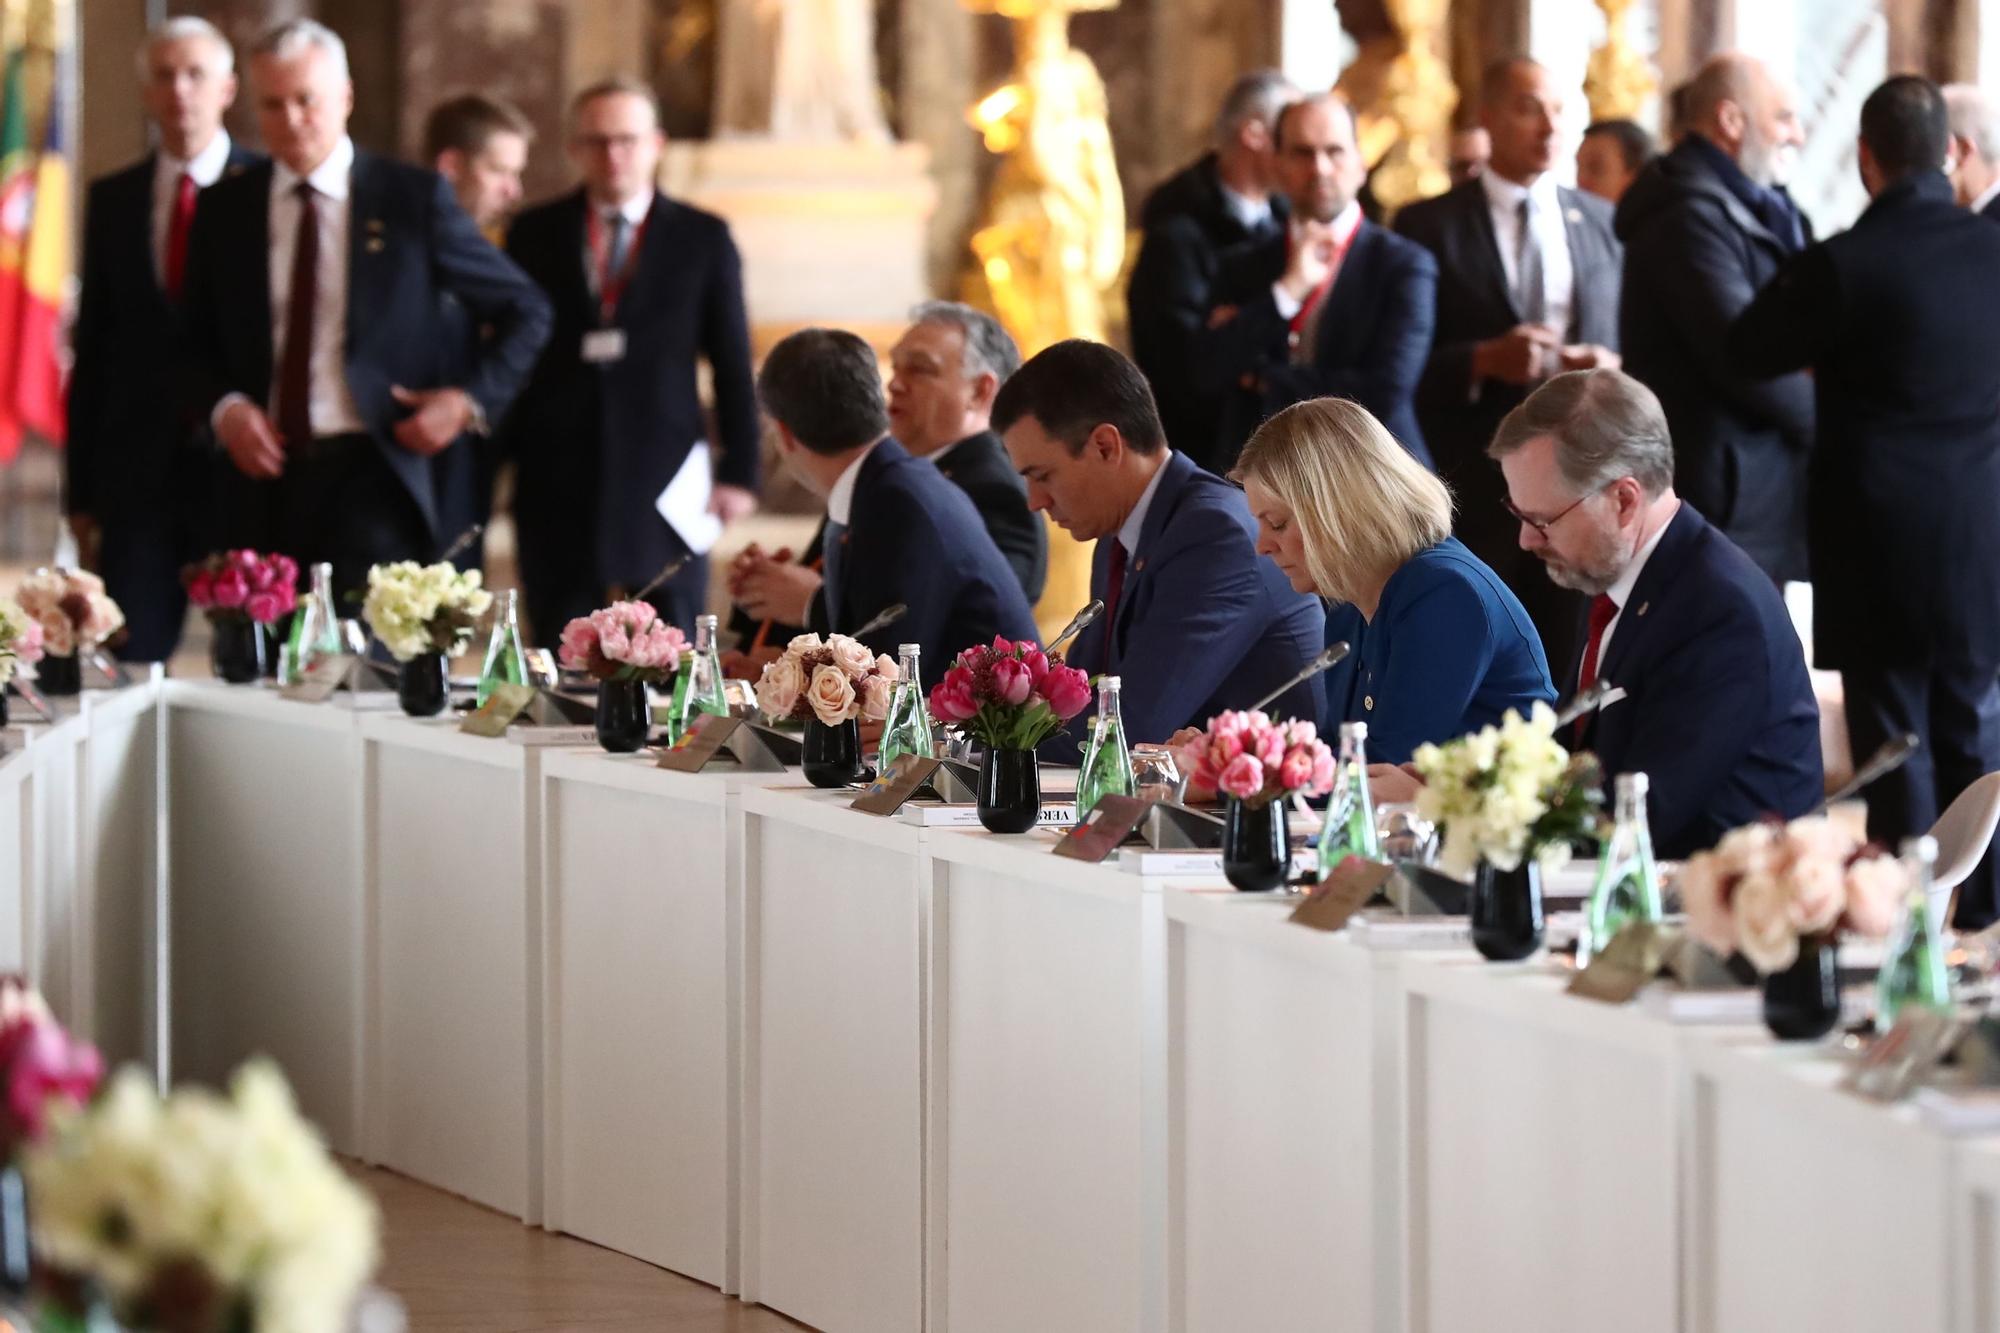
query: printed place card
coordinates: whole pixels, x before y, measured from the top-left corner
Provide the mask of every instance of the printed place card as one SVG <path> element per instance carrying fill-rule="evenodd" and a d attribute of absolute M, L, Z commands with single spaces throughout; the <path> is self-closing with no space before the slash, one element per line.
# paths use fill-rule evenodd
<path fill-rule="evenodd" d="M 898 757 L 891 769 L 879 775 L 849 807 L 854 810 L 879 817 L 893 816 L 924 787 L 941 765 L 941 760 L 906 753 Z"/>
<path fill-rule="evenodd" d="M 345 653 L 326 656 L 314 660 L 297 680 L 281 688 L 281 697 L 289 700 L 312 703 L 326 703 L 347 679 L 355 664 L 355 657 Z"/>
<path fill-rule="evenodd" d="M 1889 1103 L 1900 1101 L 1930 1074 L 1957 1042 L 1962 1030 L 1959 1020 L 1926 1007 L 1911 1005 L 1901 1011 L 1891 1028 L 1871 1042 L 1842 1084 L 1843 1089 L 1874 1101 Z"/>
<path fill-rule="evenodd" d="M 1678 942 L 1678 933 L 1653 922 L 1634 922 L 1621 929 L 1584 968 L 1573 976 L 1566 988 L 1568 993 L 1612 1004 L 1621 1004 L 1631 1001 L 1657 975 Z"/>
<path fill-rule="evenodd" d="M 1327 879 L 1313 888 L 1290 916 L 1290 921 L 1319 931 L 1339 932 L 1385 887 L 1394 871 L 1391 865 L 1350 856 L 1337 865 Z"/>
<path fill-rule="evenodd" d="M 498 683 L 486 703 L 476 709 L 460 723 L 460 733 L 489 738 L 504 738 L 508 729 L 534 701 L 537 691 L 531 686 L 509 683 Z"/>
<path fill-rule="evenodd" d="M 673 744 L 661 752 L 655 766 L 662 769 L 690 774 L 699 772 L 722 753 L 725 744 L 744 723 L 740 718 L 704 713 L 697 718 L 687 731 Z"/>
<path fill-rule="evenodd" d="M 1121 795 L 1107 795 L 1100 798 L 1081 822 L 1074 824 L 1053 849 L 1057 855 L 1098 865 L 1113 856 L 1127 839 L 1133 836 L 1152 808 L 1152 802 Z"/>

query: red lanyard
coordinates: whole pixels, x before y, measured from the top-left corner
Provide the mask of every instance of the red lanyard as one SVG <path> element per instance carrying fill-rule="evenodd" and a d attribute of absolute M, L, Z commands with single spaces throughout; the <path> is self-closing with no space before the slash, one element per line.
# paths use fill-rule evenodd
<path fill-rule="evenodd" d="M 650 220 L 650 203 L 647 212 L 633 227 L 623 263 L 616 275 L 608 272 L 609 253 L 604 219 L 596 209 L 590 209 L 587 221 L 587 238 L 593 271 L 597 278 L 601 318 L 606 323 L 610 322 L 635 269 L 646 228 Z"/>
<path fill-rule="evenodd" d="M 1293 335 L 1301 335 L 1313 314 L 1329 293 L 1332 286 L 1336 280 L 1345 257 L 1359 231 L 1359 218 L 1356 222 L 1336 244 L 1327 279 L 1309 295 L 1291 322 L 1290 328 Z"/>

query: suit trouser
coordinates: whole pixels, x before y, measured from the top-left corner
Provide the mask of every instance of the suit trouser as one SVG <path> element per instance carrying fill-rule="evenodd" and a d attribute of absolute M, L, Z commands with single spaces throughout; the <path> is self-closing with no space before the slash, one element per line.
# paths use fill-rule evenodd
<path fill-rule="evenodd" d="M 172 656 L 182 636 L 188 600 L 179 574 L 183 564 L 198 557 L 172 515 L 162 514 L 115 520 L 105 523 L 99 562 L 107 593 L 125 614 L 126 635 L 115 651 L 119 659 L 130 662 L 162 662 Z"/>
<path fill-rule="evenodd" d="M 605 584 L 586 572 L 550 570 L 524 548 L 522 555 L 522 582 L 529 622 L 527 633 L 536 644 L 556 645 L 565 626 L 572 620 L 608 605 L 614 592 L 626 599 L 639 589 L 635 586 Z M 691 646 L 694 636 L 695 618 L 705 610 L 709 568 L 705 557 L 694 557 L 671 579 L 649 594 L 646 600 L 655 607 L 664 621 L 686 633 Z"/>
<path fill-rule="evenodd" d="M 1993 664 L 1933 663 L 1926 666 L 1842 668 L 1848 734 L 1856 765 L 1862 763 L 1889 738 L 1913 732 L 1923 744 L 1902 769 L 1876 781 L 1866 791 L 1869 837 L 1895 851 L 1901 839 L 1929 831 L 1943 809 L 1981 775 L 2000 769 L 2000 679 Z M 1961 930 L 1983 927 L 2000 915 L 2000 887 L 1990 845 L 1976 868 L 1957 890 L 1954 923 Z"/>
<path fill-rule="evenodd" d="M 311 564 L 322 561 L 332 563 L 335 607 L 342 617 L 358 616 L 371 565 L 404 560 L 427 561 L 434 553 L 435 542 L 415 501 L 381 455 L 371 436 L 352 435 L 316 439 L 310 448 L 289 451 L 283 472 L 269 497 L 267 549 L 291 554 L 300 564 L 302 580 L 309 581 Z"/>

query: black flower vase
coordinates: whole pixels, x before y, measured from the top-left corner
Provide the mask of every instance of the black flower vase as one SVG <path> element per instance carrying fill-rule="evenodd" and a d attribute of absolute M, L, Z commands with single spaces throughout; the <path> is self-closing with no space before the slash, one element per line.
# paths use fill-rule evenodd
<path fill-rule="evenodd" d="M 806 721 L 803 739 L 803 769 L 808 781 L 816 787 L 832 789 L 844 787 L 860 779 L 863 773 L 862 754 L 858 720 L 851 719 L 830 727 L 813 718 Z"/>
<path fill-rule="evenodd" d="M 599 682 L 595 713 L 595 730 L 600 747 L 610 753 L 634 753 L 645 746 L 651 732 L 651 717 L 645 681 L 638 679 L 613 679 Z"/>
<path fill-rule="evenodd" d="M 398 675 L 398 699 L 403 711 L 411 717 L 431 717 L 443 712 L 449 702 L 449 661 L 442 651 L 421 654 L 402 663 Z"/>
<path fill-rule="evenodd" d="M 976 807 L 979 823 L 990 832 L 1009 834 L 1025 833 L 1037 825 L 1041 803 L 1038 759 L 1033 750 L 990 748 L 985 752 L 980 771 Z"/>
<path fill-rule="evenodd" d="M 1477 868 L 1467 901 L 1473 944 L 1483 956 L 1492 961 L 1515 961 L 1529 957 L 1541 946 L 1544 936 L 1544 916 L 1539 865 L 1531 855 L 1512 871 L 1501 871 L 1482 859 Z"/>
<path fill-rule="evenodd" d="M 1282 888 L 1289 877 L 1291 858 L 1287 812 L 1282 798 L 1254 804 L 1232 798 L 1227 802 L 1222 840 L 1223 871 L 1226 879 L 1239 891 L 1260 892 Z"/>
<path fill-rule="evenodd" d="M 9 721 L 9 701 L 12 691 L 12 684 L 0 684 L 0 727 L 5 727 Z"/>
<path fill-rule="evenodd" d="M 1763 1018 L 1770 1031 L 1781 1040 L 1813 1040 L 1824 1036 L 1836 1027 L 1841 1015 L 1841 990 L 1836 943 L 1831 939 L 1801 937 L 1797 960 L 1788 968 L 1763 978 Z"/>
<path fill-rule="evenodd" d="M 75 655 L 59 656 L 51 654 L 45 656 L 36 667 L 37 683 L 43 694 L 51 696 L 73 696 L 82 693 L 82 677 L 80 659 Z"/>
<path fill-rule="evenodd" d="M 271 650 L 271 643 L 266 627 L 243 617 L 234 616 L 212 621 L 211 661 L 214 675 L 230 684 L 252 683 L 262 678 Z"/>

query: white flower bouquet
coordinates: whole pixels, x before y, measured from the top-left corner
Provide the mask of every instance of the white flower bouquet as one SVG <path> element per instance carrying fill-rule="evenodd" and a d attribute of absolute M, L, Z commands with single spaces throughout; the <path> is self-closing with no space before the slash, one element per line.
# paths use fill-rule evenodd
<path fill-rule="evenodd" d="M 1528 719 L 1509 709 L 1498 728 L 1491 726 L 1443 745 L 1420 745 L 1412 759 L 1425 784 L 1416 797 L 1419 814 L 1445 830 L 1439 869 L 1469 879 L 1481 860 L 1504 872 L 1516 870 L 1527 857 L 1555 866 L 1567 859 L 1572 841 L 1595 837 L 1602 802 L 1601 773 L 1593 755 L 1572 755 L 1554 739 L 1556 715 L 1546 704 L 1536 703 Z"/>
<path fill-rule="evenodd" d="M 1886 937 L 1910 884 L 1902 862 L 1823 815 L 1781 823 L 1773 819 L 1727 833 L 1714 850 L 1697 854 L 1684 864 L 1676 880 L 1693 937 L 1724 958 L 1739 952 L 1764 976 L 1784 971 L 1798 960 L 1801 940 L 1846 933 L 1872 938 Z"/>
<path fill-rule="evenodd" d="M 0 688 L 4 688 L 18 674 L 25 673 L 28 679 L 33 677 L 33 665 L 43 657 L 44 631 L 40 622 L 30 616 L 14 601 L 0 597 Z"/>
<path fill-rule="evenodd" d="M 460 571 L 447 562 L 426 566 L 408 560 L 372 567 L 362 613 L 374 634 L 400 662 L 433 652 L 454 655 L 464 650 L 479 619 L 489 610 L 493 595 L 483 588 L 480 571 Z"/>

